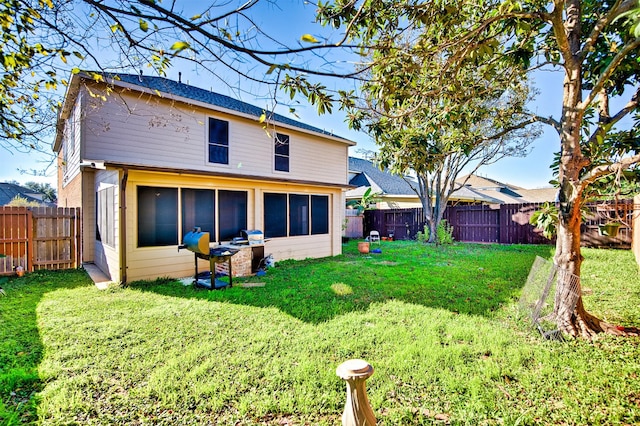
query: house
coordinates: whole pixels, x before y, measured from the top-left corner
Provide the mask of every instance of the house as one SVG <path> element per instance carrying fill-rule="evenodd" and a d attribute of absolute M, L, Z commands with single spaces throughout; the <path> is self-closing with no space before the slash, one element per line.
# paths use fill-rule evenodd
<path fill-rule="evenodd" d="M 415 182 L 414 177 L 402 177 L 391 173 L 387 170 L 382 170 L 368 160 L 349 156 L 349 184 L 356 187 L 346 192 L 346 200 L 359 200 L 368 188 L 372 188 L 372 192 L 378 194 L 376 206 L 377 209 L 420 208 L 422 207 L 419 197 L 408 182 Z M 452 194 L 450 201 L 456 203 L 497 203 L 496 199 L 487 196 L 468 187 L 462 187 Z"/>
<path fill-rule="evenodd" d="M 232 98 L 166 78 L 128 74 L 110 75 L 85 72 L 72 75 L 60 114 L 53 148 L 58 156 L 58 205 L 83 208 L 83 261 L 94 263 L 114 281 L 123 282 L 160 277 L 182 277 L 193 275 L 194 254 L 178 248 L 186 233 L 196 226 L 209 233 L 211 242 L 227 242 L 241 235 L 242 230 L 262 229 L 266 238 L 265 253 L 272 254 L 275 260 L 330 256 L 341 254 L 341 227 L 345 201 L 344 191 L 348 186 L 348 148 L 356 143 L 310 125 L 276 114 L 264 122 L 265 110 Z"/>
<path fill-rule="evenodd" d="M 55 207 L 55 204 L 43 201 L 44 194 L 34 191 L 33 190 L 16 184 L 4 182 L 0 182 L 0 206 L 6 206 L 17 197 L 23 198 L 28 202 L 38 203 L 40 205 L 44 207 Z"/>
<path fill-rule="evenodd" d="M 373 192 L 379 194 L 375 208 L 380 209 L 417 208 L 422 207 L 421 202 L 409 182 L 416 182 L 412 176 L 402 177 L 391 173 L 387 170 L 382 170 L 368 160 L 349 156 L 349 183 L 356 188 L 346 191 L 346 200 L 359 200 L 368 188 L 372 188 Z M 558 189 L 551 187 L 532 189 L 527 189 L 473 174 L 469 174 L 461 177 L 456 181 L 465 185 L 452 193 L 449 202 L 454 203 L 516 204 L 524 203 L 551 202 L 555 201 Z"/>
<path fill-rule="evenodd" d="M 485 196 L 494 199 L 496 204 L 518 204 L 525 203 L 554 202 L 557 195 L 557 188 L 552 187 L 548 187 L 533 189 L 527 189 L 514 185 L 501 182 L 474 174 L 470 174 L 459 178 L 457 182 L 465 182 L 465 187 Z"/>

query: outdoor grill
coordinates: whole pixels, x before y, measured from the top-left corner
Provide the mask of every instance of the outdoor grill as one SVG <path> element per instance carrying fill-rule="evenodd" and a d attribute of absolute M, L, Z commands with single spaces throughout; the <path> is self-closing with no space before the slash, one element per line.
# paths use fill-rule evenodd
<path fill-rule="evenodd" d="M 197 286 L 212 289 L 220 289 L 228 286 L 232 286 L 232 263 L 230 258 L 240 250 L 229 247 L 222 246 L 213 248 L 209 247 L 210 243 L 209 232 L 201 232 L 201 228 L 197 227 L 183 237 L 183 244 L 178 246 L 178 250 L 185 249 L 194 252 L 195 266 L 194 284 Z M 226 263 L 228 272 L 229 282 L 218 279 L 221 275 L 216 273 L 216 264 L 221 264 Z M 209 271 L 200 274 L 198 271 L 198 259 L 208 260 L 210 265 Z"/>

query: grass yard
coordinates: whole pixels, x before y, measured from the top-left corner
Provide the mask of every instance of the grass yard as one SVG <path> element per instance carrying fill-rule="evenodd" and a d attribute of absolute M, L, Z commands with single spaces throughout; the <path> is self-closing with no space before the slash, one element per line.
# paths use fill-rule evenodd
<path fill-rule="evenodd" d="M 361 255 L 352 241 L 341 256 L 327 259 L 281 262 L 265 276 L 239 280 L 234 288 L 220 291 L 199 290 L 172 280 L 132 283 L 129 287 L 98 291 L 83 271 L 41 272 L 3 283 L 7 296 L 0 299 L 0 424 L 96 424 L 339 425 L 345 397 L 345 383 L 335 375 L 336 366 L 350 358 L 366 358 L 376 369 L 366 386 L 379 425 L 431 424 L 508 425 L 586 424 L 628 425 L 640 423 L 640 340 L 605 337 L 594 342 L 572 341 L 561 343 L 542 340 L 517 318 L 517 300 L 535 255 L 551 258 L 551 247 L 456 244 L 438 248 L 413 242 L 383 242 L 383 254 Z M 631 252 L 584 249 L 583 283 L 586 308 L 610 321 L 622 325 L 640 325 L 640 276 Z M 241 288 L 240 282 L 263 282 L 265 287 Z"/>

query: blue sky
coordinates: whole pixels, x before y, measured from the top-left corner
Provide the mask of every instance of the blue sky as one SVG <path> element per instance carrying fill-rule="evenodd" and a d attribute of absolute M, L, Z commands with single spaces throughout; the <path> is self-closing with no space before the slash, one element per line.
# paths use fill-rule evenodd
<path fill-rule="evenodd" d="M 557 133 L 546 126 L 544 134 L 532 144 L 530 154 L 524 158 L 510 158 L 504 159 L 493 165 L 481 168 L 479 174 L 498 180 L 527 188 L 547 186 L 552 176 L 550 166 L 554 152 L 559 150 L 559 141 Z M 256 24 L 265 29 L 277 39 L 287 44 L 295 44 L 303 34 L 310 33 L 318 37 L 330 35 L 330 31 L 314 23 L 314 7 L 301 0 L 278 0 L 277 4 L 265 3 L 258 5 Z M 194 69 L 192 64 L 172 67 L 167 74 L 169 78 L 177 79 L 178 71 L 182 72 L 182 80 L 191 84 L 240 98 L 244 101 L 262 107 L 267 106 L 267 97 L 264 90 L 246 83 L 236 76 L 229 74 L 228 79 L 229 86 L 217 83 L 211 83 L 210 78 Z M 302 101 L 296 107 L 297 119 L 328 130 L 357 142 L 357 146 L 351 149 L 351 155 L 357 155 L 357 149 L 375 150 L 375 145 L 367 134 L 350 131 L 344 120 L 344 116 L 339 110 L 330 115 L 317 116 L 315 108 Z M 33 153 L 27 154 L 11 153 L 0 148 L 0 181 L 16 180 L 22 183 L 32 180 L 56 184 L 55 168 L 51 167 L 48 176 L 35 177 L 21 173 L 16 169 L 43 169 L 50 158 Z M 560 112 L 562 91 L 562 74 L 558 72 L 540 71 L 534 75 L 534 83 L 541 91 L 531 108 L 542 115 L 558 117 Z M 198 7 L 199 2 L 185 2 L 186 7 Z M 288 108 L 283 107 L 276 110 L 283 114 L 288 114 Z M 235 86 L 242 86 L 242 92 L 230 89 Z M 337 82 L 327 81 L 328 86 Z M 259 94 L 258 98 L 247 93 Z"/>

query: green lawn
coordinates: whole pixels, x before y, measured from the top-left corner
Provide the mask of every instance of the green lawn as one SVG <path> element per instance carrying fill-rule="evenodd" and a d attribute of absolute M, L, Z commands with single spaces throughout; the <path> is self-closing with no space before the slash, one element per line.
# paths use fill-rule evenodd
<path fill-rule="evenodd" d="M 354 241 L 345 247 L 345 255 L 327 259 L 281 262 L 265 276 L 239 280 L 234 288 L 220 291 L 199 290 L 172 280 L 133 283 L 127 288 L 98 291 L 82 271 L 41 272 L 3 283 L 7 296 L 0 298 L 0 424 L 101 424 L 339 425 L 345 397 L 345 384 L 335 374 L 336 366 L 349 358 L 364 358 L 376 369 L 366 386 L 379 425 L 428 424 L 639 424 L 640 420 L 640 339 L 603 338 L 594 342 L 572 341 L 563 343 L 544 341 L 517 318 L 517 300 L 535 255 L 551 258 L 551 247 L 459 244 L 438 248 L 411 242 L 383 242 L 383 254 L 359 255 Z M 610 321 L 623 325 L 640 324 L 640 276 L 632 254 L 628 251 L 584 250 L 583 282 L 586 308 Z M 240 282 L 265 282 L 265 287 L 241 288 Z"/>

